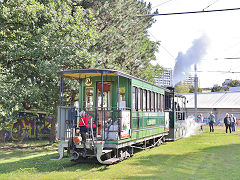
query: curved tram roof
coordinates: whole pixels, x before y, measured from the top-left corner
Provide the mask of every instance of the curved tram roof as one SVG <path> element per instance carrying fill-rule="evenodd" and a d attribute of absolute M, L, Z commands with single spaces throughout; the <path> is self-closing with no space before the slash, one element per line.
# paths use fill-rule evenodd
<path fill-rule="evenodd" d="M 123 73 L 119 71 L 106 69 L 78 69 L 74 70 L 67 70 L 58 72 L 58 74 L 62 77 L 73 79 L 77 79 L 78 80 L 82 78 L 97 76 L 105 75 L 110 76 L 122 76 L 130 79 L 134 78 L 134 77 L 127 74 Z"/>
<path fill-rule="evenodd" d="M 80 80 L 78 79 L 89 77 L 105 75 L 110 76 L 121 76 L 130 79 L 136 79 L 143 82 L 153 85 L 166 90 L 167 91 L 169 91 L 170 90 L 163 87 L 156 85 L 141 79 L 127 74 L 120 71 L 107 69 L 76 69 L 74 70 L 66 70 L 58 72 L 58 73 L 61 77 L 73 79 Z"/>

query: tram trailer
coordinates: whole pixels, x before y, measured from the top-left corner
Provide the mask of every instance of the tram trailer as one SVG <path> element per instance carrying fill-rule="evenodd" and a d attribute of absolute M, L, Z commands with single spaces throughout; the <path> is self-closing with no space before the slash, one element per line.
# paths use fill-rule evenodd
<path fill-rule="evenodd" d="M 169 123 L 172 112 L 164 107 L 164 103 L 165 93 L 170 93 L 170 90 L 164 89 L 147 82 L 121 72 L 113 70 L 95 69 L 81 69 L 79 70 L 70 70 L 58 72 L 61 78 L 61 85 L 60 90 L 61 98 L 60 100 L 61 104 L 58 109 L 58 120 L 57 137 L 59 142 L 58 151 L 60 156 L 54 160 L 60 160 L 65 156 L 64 151 L 67 151 L 67 156 L 71 156 L 74 161 L 90 158 L 96 158 L 102 164 L 112 164 L 132 156 L 134 148 L 144 149 L 162 144 L 169 135 L 170 130 Z M 64 94 L 64 87 L 63 78 L 75 79 L 78 83 L 79 93 L 79 97 L 77 101 L 77 105 L 65 106 L 63 98 Z M 84 136 L 81 130 L 82 126 L 78 126 L 81 120 L 82 122 L 84 117 L 88 117 L 87 121 L 88 127 Z M 93 127 L 94 123 L 96 127 Z"/>

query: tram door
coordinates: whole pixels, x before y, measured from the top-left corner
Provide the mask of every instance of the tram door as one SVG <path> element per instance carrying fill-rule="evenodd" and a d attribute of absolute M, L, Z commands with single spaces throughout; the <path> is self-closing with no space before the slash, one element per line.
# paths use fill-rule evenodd
<path fill-rule="evenodd" d="M 109 120 L 111 117 L 111 106 L 112 108 L 111 101 L 111 95 L 110 91 L 111 87 L 111 82 L 103 82 L 103 88 L 102 86 L 102 82 L 98 82 L 97 85 L 97 99 L 96 97 L 97 103 L 96 102 L 97 106 L 97 133 L 98 137 L 101 137 L 101 133 L 102 127 L 105 121 Z M 103 99 L 102 97 L 103 94 Z M 103 93 L 102 91 L 103 89 Z M 103 109 L 102 107 L 103 105 Z"/>

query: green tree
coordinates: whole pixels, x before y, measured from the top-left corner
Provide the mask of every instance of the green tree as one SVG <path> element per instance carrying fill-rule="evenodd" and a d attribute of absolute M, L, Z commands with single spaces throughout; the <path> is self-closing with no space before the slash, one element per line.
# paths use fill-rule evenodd
<path fill-rule="evenodd" d="M 214 86 L 211 90 L 211 92 L 216 92 L 223 91 L 221 86 Z"/>
<path fill-rule="evenodd" d="M 52 126 L 53 127 L 52 134 L 54 134 L 54 130 L 56 119 L 56 108 L 58 104 L 58 96 L 59 89 L 57 72 L 62 69 L 83 68 L 89 68 L 93 64 L 93 60 L 88 52 L 89 47 L 94 44 L 94 39 L 96 36 L 96 26 L 95 21 L 90 12 L 87 13 L 82 7 L 75 7 L 73 12 L 72 6 L 73 2 L 69 0 L 62 1 L 62 0 L 47 1 L 39 0 L 19 0 L 17 1 L 8 1 L 0 2 L 0 62 L 1 66 L 0 95 L 0 100 L 1 124 L 11 123 L 17 112 L 30 108 L 43 110 L 49 113 L 54 119 Z M 67 91 L 68 83 L 65 90 L 70 96 L 74 96 L 74 91 Z"/>
<path fill-rule="evenodd" d="M 151 13 L 151 5 L 138 0 L 97 0 L 99 1 L 91 0 L 83 0 L 77 4 L 88 10 L 92 10 L 97 21 L 97 30 L 99 35 L 95 44 L 91 46 L 90 51 L 97 61 L 94 67 L 120 70 L 140 78 L 153 82 L 153 76 L 160 76 L 161 69 L 159 65 L 154 66 L 150 62 L 156 60 L 155 54 L 158 48 L 159 42 L 154 42 L 150 40 L 147 30 L 155 21 L 153 17 L 136 18 L 136 14 L 147 14 Z"/>
<path fill-rule="evenodd" d="M 180 84 L 175 85 L 175 91 L 178 93 L 194 93 L 194 86 L 189 84 L 184 83 L 180 83 Z M 197 91 L 198 92 L 202 92 L 202 88 L 199 88 L 198 86 Z"/>
<path fill-rule="evenodd" d="M 240 81 L 238 80 L 232 80 L 228 83 L 228 87 L 236 87 L 240 86 Z"/>
<path fill-rule="evenodd" d="M 192 85 L 190 85 L 189 88 L 189 93 L 194 93 L 195 91 L 195 87 Z M 197 87 L 197 92 L 202 92 L 202 88 Z"/>
<path fill-rule="evenodd" d="M 189 93 L 190 89 L 190 85 L 184 83 L 180 83 L 180 84 L 175 85 L 175 92 L 178 93 Z"/>

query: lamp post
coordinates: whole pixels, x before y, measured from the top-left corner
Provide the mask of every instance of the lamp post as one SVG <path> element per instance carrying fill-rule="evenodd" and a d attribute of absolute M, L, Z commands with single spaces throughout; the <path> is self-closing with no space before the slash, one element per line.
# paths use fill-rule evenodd
<path fill-rule="evenodd" d="M 194 96 L 195 110 L 195 121 L 197 121 L 197 89 L 198 85 L 197 82 L 198 84 L 197 80 L 198 82 L 197 75 L 197 66 L 195 63 L 194 68 L 195 72 L 194 83 Z"/>

